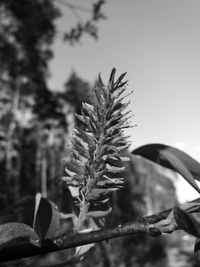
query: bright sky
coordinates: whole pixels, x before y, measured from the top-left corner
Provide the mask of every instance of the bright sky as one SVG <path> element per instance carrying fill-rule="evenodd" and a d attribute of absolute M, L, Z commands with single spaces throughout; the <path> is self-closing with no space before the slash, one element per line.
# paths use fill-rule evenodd
<path fill-rule="evenodd" d="M 67 44 L 63 44 L 62 40 L 58 38 L 54 45 L 55 51 L 55 57 L 50 66 L 52 77 L 49 82 L 51 87 L 61 89 L 73 69 L 83 78 L 93 83 L 98 73 L 102 72 L 102 78 L 106 82 L 112 67 L 116 67 L 119 75 L 126 71 L 129 84 L 128 90 L 133 90 L 130 107 L 135 115 L 133 122 L 137 127 L 127 131 L 132 137 L 134 148 L 147 143 L 158 142 L 176 146 L 200 160 L 200 59 L 200 0 L 195 0 L 107 0 L 103 11 L 109 18 L 99 24 L 99 41 L 97 42 L 87 37 L 82 38 L 81 44 L 71 47 Z M 63 18 L 58 21 L 60 31 L 68 30 L 70 25 L 76 22 L 76 18 L 68 8 L 58 5 L 62 8 Z M 82 0 L 74 0 L 70 3 L 84 5 Z M 95 1 L 84 1 L 85 7 Z"/>

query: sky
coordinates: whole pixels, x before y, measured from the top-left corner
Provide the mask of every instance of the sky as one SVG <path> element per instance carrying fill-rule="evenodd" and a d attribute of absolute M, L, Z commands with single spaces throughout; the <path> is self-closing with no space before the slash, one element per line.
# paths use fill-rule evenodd
<path fill-rule="evenodd" d="M 73 70 L 82 78 L 93 83 L 100 72 L 105 83 L 107 82 L 111 69 L 116 66 L 118 76 L 127 71 L 128 91 L 132 91 L 130 108 L 134 114 L 133 123 L 138 126 L 128 130 L 126 134 L 131 135 L 132 149 L 148 143 L 162 143 L 175 146 L 183 150 L 200 161 L 200 77 L 200 0 L 107 0 L 103 10 L 108 19 L 99 23 L 99 38 L 97 42 L 90 38 L 85 36 L 78 45 L 71 47 L 65 43 L 58 36 L 53 47 L 55 56 L 50 65 L 51 78 L 49 80 L 49 84 L 52 89 L 61 89 Z M 66 31 L 75 23 L 77 19 L 70 9 L 58 3 L 64 16 L 56 22 L 60 32 Z M 80 5 L 89 6 L 92 1 L 73 0 L 71 3 Z M 181 185 L 183 195 L 186 187 Z M 193 191 L 189 191 L 188 196 L 194 195 Z M 85 14 L 80 13 L 84 21 Z"/>

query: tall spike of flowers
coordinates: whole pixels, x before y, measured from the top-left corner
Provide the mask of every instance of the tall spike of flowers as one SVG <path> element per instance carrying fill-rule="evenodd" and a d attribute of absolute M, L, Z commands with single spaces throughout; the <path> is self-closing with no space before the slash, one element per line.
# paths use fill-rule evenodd
<path fill-rule="evenodd" d="M 126 109 L 129 103 L 124 101 L 127 96 L 123 96 L 128 82 L 123 80 L 126 73 L 122 74 L 115 82 L 115 77 L 116 69 L 114 68 L 111 73 L 107 87 L 106 88 L 99 75 L 99 80 L 94 92 L 96 97 L 94 106 L 83 102 L 81 115 L 76 115 L 86 129 L 82 130 L 80 127 L 76 127 L 72 139 L 72 160 L 66 164 L 66 169 L 67 176 L 62 178 L 66 183 L 69 188 L 79 207 L 79 214 L 75 228 L 76 231 L 80 231 L 84 228 L 84 224 L 87 218 L 87 214 L 94 217 L 104 213 L 100 212 L 97 204 L 106 203 L 109 199 L 110 193 L 122 187 L 124 182 L 124 177 L 119 177 L 125 169 L 122 162 L 129 160 L 129 158 L 121 156 L 121 151 L 127 149 L 129 145 L 127 138 L 123 134 L 123 129 L 130 127 L 128 122 L 129 118 Z M 91 204 L 95 205 L 97 209 L 89 210 Z"/>

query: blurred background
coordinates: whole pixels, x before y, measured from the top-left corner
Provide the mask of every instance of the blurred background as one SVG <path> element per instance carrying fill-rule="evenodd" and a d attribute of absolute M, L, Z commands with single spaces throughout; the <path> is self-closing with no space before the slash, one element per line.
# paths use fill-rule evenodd
<path fill-rule="evenodd" d="M 132 149 L 147 143 L 162 143 L 178 147 L 200 161 L 199 124 L 200 104 L 199 78 L 200 64 L 200 36 L 199 32 L 200 20 L 199 14 L 200 4 L 199 0 L 150 0 L 113 0 L 101 1 L 89 0 L 85 1 L 77 0 L 1 0 L 0 5 L 0 176 L 0 223 L 11 221 L 22 221 L 31 225 L 33 214 L 35 193 L 40 192 L 58 205 L 60 210 L 67 212 L 70 208 L 71 202 L 68 190 L 57 181 L 63 174 L 65 160 L 69 158 L 69 145 L 73 126 L 78 123 L 75 119 L 74 113 L 80 113 L 81 102 L 93 103 L 93 89 L 100 71 L 105 84 L 112 68 L 116 66 L 118 75 L 126 71 L 129 82 L 128 92 L 134 91 L 130 98 L 130 107 L 135 115 L 131 124 L 138 126 L 125 131 L 132 141 Z M 126 172 L 126 187 L 113 196 L 113 212 L 109 220 L 110 225 L 122 223 L 169 208 L 179 203 L 197 197 L 193 189 L 182 179 L 175 174 L 133 155 Z M 78 266 L 132 266 L 136 267 L 167 266 L 198 266 L 197 259 L 192 255 L 194 239 L 179 232 L 168 237 L 154 238 L 143 236 L 132 236 L 115 239 L 107 244 L 103 242 L 95 246 Z M 71 257 L 69 251 L 40 258 L 40 264 L 48 264 L 48 262 L 65 261 Z"/>

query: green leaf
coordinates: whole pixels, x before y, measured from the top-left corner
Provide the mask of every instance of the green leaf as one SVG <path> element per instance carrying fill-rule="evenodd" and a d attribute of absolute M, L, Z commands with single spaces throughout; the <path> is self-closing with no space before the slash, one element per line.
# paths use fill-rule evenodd
<path fill-rule="evenodd" d="M 184 152 L 174 147 L 161 144 L 149 144 L 142 146 L 134 150 L 133 150 L 132 154 L 141 156 L 160 165 L 170 169 L 181 174 L 200 194 L 200 190 L 195 180 L 200 180 L 200 163 L 188 155 Z"/>

